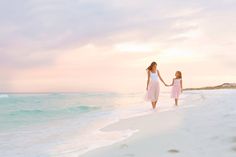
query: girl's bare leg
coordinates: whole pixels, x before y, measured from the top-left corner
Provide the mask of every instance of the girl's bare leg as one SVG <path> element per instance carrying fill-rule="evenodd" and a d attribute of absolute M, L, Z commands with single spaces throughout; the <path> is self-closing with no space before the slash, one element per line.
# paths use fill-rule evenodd
<path fill-rule="evenodd" d="M 155 108 L 155 102 L 152 102 L 152 106 L 154 110 Z"/>
<path fill-rule="evenodd" d="M 156 107 L 157 101 L 153 102 L 152 101 L 152 106 L 154 110 Z"/>
<path fill-rule="evenodd" d="M 178 106 L 178 99 L 175 99 L 175 105 Z"/>

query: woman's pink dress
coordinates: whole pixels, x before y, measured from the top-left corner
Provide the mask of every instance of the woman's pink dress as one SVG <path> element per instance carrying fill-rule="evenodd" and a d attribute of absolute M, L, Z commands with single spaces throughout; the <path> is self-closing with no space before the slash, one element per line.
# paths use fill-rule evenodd
<path fill-rule="evenodd" d="M 171 97 L 171 98 L 178 99 L 181 93 L 181 80 L 183 79 L 174 79 L 174 82 L 172 83 L 174 83 L 172 88 Z"/>
<path fill-rule="evenodd" d="M 158 99 L 160 91 L 160 88 L 158 76 L 157 72 L 155 73 L 150 72 L 150 77 L 151 79 L 149 83 L 147 92 L 146 97 L 146 99 L 147 101 L 156 102 Z"/>

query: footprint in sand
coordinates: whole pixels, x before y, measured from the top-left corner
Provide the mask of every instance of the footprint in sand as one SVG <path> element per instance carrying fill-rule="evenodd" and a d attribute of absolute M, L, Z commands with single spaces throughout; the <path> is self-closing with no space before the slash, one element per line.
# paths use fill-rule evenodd
<path fill-rule="evenodd" d="M 124 149 L 128 148 L 128 145 L 126 144 L 122 144 L 120 147 L 120 149 Z"/>
<path fill-rule="evenodd" d="M 179 150 L 173 149 L 168 150 L 169 153 L 174 153 L 172 154 L 179 153 Z"/>
<path fill-rule="evenodd" d="M 234 144 L 236 144 L 236 136 L 235 136 L 231 138 L 231 142 Z M 236 146 L 235 146 L 230 149 L 234 152 L 236 152 Z"/>
<path fill-rule="evenodd" d="M 231 150 L 234 152 L 236 152 L 236 147 L 233 147 Z"/>

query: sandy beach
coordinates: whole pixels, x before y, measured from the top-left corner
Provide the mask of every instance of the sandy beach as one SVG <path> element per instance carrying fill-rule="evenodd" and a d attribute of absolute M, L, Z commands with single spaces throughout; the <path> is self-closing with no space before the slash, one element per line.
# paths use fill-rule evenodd
<path fill-rule="evenodd" d="M 159 156 L 164 157 L 170 157 L 174 156 L 179 157 L 236 157 L 236 104 L 235 106 L 236 100 L 235 96 L 236 94 L 236 90 L 215 90 L 211 91 L 188 91 L 189 95 L 199 94 L 202 99 L 187 99 L 178 107 L 174 107 L 170 110 L 165 112 L 157 111 L 149 115 L 141 116 L 122 120 L 101 130 L 107 132 L 131 130 L 136 131 L 132 136 L 112 145 L 94 150 L 82 155 L 82 157 L 155 157 Z"/>

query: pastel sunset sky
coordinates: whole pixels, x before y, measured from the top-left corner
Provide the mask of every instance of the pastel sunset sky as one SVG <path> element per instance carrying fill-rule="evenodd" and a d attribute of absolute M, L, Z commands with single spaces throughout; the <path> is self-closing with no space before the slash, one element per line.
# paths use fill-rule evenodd
<path fill-rule="evenodd" d="M 113 0 L 0 0 L 0 7 L 0 92 L 23 92 L 96 91 L 123 91 L 132 92 L 145 90 L 146 80 L 146 67 L 153 61 L 158 62 L 158 68 L 166 82 L 170 84 L 176 70 L 183 71 L 184 87 L 193 87 L 215 85 L 227 82 L 236 82 L 236 0 L 133 0 L 129 1 Z"/>

